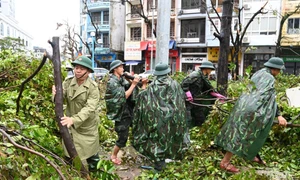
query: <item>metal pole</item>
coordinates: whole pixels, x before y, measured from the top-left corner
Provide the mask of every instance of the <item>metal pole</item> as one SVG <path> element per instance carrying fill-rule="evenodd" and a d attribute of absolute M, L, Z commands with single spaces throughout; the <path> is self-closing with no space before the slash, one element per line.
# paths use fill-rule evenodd
<path fill-rule="evenodd" d="M 94 65 L 95 67 L 94 62 L 94 48 L 95 50 L 94 46 L 95 46 L 94 42 L 95 44 L 94 40 L 95 36 L 92 36 L 92 67 L 94 70 Z"/>
<path fill-rule="evenodd" d="M 152 11 L 152 25 L 151 32 L 152 36 L 151 43 L 152 45 L 151 54 L 150 69 L 151 70 L 153 70 L 153 62 L 154 64 L 153 59 L 153 47 L 154 49 L 153 43 L 154 35 L 153 31 L 154 27 L 154 13 L 155 5 L 154 4 L 155 0 L 152 0 L 152 9 L 151 7 Z"/>
<path fill-rule="evenodd" d="M 157 10 L 158 14 L 157 19 L 157 28 L 156 47 L 156 53 L 155 63 L 156 65 L 159 61 L 164 63 L 169 64 L 169 50 L 170 30 L 170 17 L 171 5 L 171 1 L 169 0 L 158 0 L 158 6 Z"/>

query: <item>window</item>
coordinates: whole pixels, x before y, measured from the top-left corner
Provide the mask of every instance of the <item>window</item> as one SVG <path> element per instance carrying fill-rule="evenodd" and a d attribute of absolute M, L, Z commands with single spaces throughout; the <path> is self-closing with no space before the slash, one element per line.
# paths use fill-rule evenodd
<path fill-rule="evenodd" d="M 7 28 L 7 36 L 10 36 L 10 29 L 8 25 Z"/>
<path fill-rule="evenodd" d="M 182 9 L 195 9 L 200 8 L 201 4 L 201 0 L 182 0 Z"/>
<path fill-rule="evenodd" d="M 147 3 L 147 11 L 150 12 L 153 10 L 151 9 L 153 4 L 153 2 L 154 0 L 148 0 Z M 154 1 L 155 4 L 154 3 L 155 8 L 156 9 L 157 9 L 158 1 L 159 0 L 155 0 L 155 3 Z"/>
<path fill-rule="evenodd" d="M 140 41 L 141 39 L 141 27 L 134 27 L 130 29 L 130 36 L 131 34 L 130 38 L 132 38 L 129 40 L 134 41 Z"/>
<path fill-rule="evenodd" d="M 170 37 L 174 37 L 175 35 L 175 24 L 176 23 L 172 22 L 170 24 Z"/>
<path fill-rule="evenodd" d="M 216 32 L 215 26 L 216 27 L 218 30 L 219 32 L 220 30 L 220 20 L 218 19 L 214 19 L 216 20 L 213 20 L 215 27 L 212 25 L 214 24 L 210 23 L 210 33 L 212 36 L 214 32 Z"/>
<path fill-rule="evenodd" d="M 139 5 L 132 5 L 131 8 L 131 18 L 140 18 L 140 15 L 139 15 L 141 12 L 141 6 Z"/>
<path fill-rule="evenodd" d="M 147 25 L 147 38 L 151 38 L 152 36 L 152 30 L 153 28 L 156 29 L 155 26 L 156 28 L 156 24 L 154 24 L 154 26 L 152 29 L 150 25 Z"/>
<path fill-rule="evenodd" d="M 182 20 L 181 23 L 181 38 L 200 38 L 200 42 L 204 43 L 205 41 L 205 19 L 194 19 L 192 20 Z"/>
<path fill-rule="evenodd" d="M 4 35 L 4 27 L 3 23 L 1 23 L 0 28 L 0 33 L 3 37 Z"/>
<path fill-rule="evenodd" d="M 109 11 L 103 11 L 103 24 L 109 24 Z"/>
<path fill-rule="evenodd" d="M 94 12 L 96 13 L 92 13 L 91 15 L 92 21 L 95 23 L 93 24 L 100 25 L 101 19 L 101 12 Z"/>
<path fill-rule="evenodd" d="M 268 14 L 258 15 L 249 26 L 247 30 L 247 34 L 252 35 L 274 35 L 276 34 L 277 26 L 277 19 L 276 15 L 273 14 L 273 12 L 269 12 Z M 251 18 L 252 17 L 251 13 L 245 13 L 245 22 L 243 23 L 243 27 L 245 27 Z"/>
<path fill-rule="evenodd" d="M 103 36 L 103 48 L 109 48 L 109 34 L 108 33 L 104 33 Z"/>
<path fill-rule="evenodd" d="M 292 18 L 288 19 L 288 26 L 287 33 L 290 34 L 300 34 L 300 27 L 299 22 L 300 24 L 300 18 Z"/>

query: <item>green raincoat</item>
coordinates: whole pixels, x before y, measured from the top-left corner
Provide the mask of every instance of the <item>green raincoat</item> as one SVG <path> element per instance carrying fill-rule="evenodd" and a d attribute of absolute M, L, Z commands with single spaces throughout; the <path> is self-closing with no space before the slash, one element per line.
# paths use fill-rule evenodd
<path fill-rule="evenodd" d="M 158 76 L 147 88 L 139 93 L 136 100 L 136 105 L 134 109 L 134 116 L 132 132 L 133 132 L 133 147 L 142 154 L 154 161 L 159 161 L 167 159 L 165 158 L 176 159 L 182 159 L 186 145 L 184 141 L 184 136 L 187 131 L 185 112 L 185 96 L 179 84 L 168 76 Z"/>
<path fill-rule="evenodd" d="M 210 99 L 216 97 L 211 96 L 210 93 L 211 92 L 215 90 L 209 81 L 206 76 L 204 76 L 201 70 L 198 70 L 191 73 L 182 81 L 181 85 L 184 92 L 190 91 L 194 99 L 195 98 Z M 188 127 L 193 128 L 191 127 L 199 126 L 204 122 L 206 118 L 210 111 L 209 107 L 193 105 L 187 101 L 186 100 L 187 115 L 187 119 Z M 194 100 L 193 102 L 198 104 L 209 105 L 214 104 L 215 100 Z"/>
<path fill-rule="evenodd" d="M 240 96 L 233 109 L 227 121 L 223 126 L 220 132 L 216 138 L 215 143 L 219 146 L 223 147 L 225 150 L 244 158 L 248 160 L 252 160 L 256 156 L 266 140 L 267 137 L 272 126 L 275 115 L 280 115 L 277 109 L 277 105 L 275 101 L 275 87 L 274 89 L 275 78 L 271 74 L 269 68 L 263 68 L 254 74 L 251 79 L 252 82 L 249 93 L 245 93 Z"/>
<path fill-rule="evenodd" d="M 108 82 L 105 97 L 107 111 L 106 113 L 108 117 L 108 119 L 116 121 L 121 121 L 121 118 L 132 118 L 133 114 L 133 107 L 134 105 L 132 100 L 133 96 L 136 92 L 136 89 L 134 90 L 132 95 L 127 99 L 126 99 L 125 95 L 125 91 L 130 87 L 130 83 L 124 78 L 122 76 L 119 80 L 118 77 L 113 74 L 111 74 L 110 79 Z"/>
<path fill-rule="evenodd" d="M 88 77 L 84 83 L 79 86 L 76 81 L 76 78 L 72 78 L 66 79 L 63 83 L 63 95 L 66 102 L 66 111 L 65 115 L 72 118 L 74 123 L 69 129 L 72 136 L 75 147 L 81 160 L 84 160 L 96 154 L 100 150 L 99 144 L 99 140 L 98 125 L 100 121 L 97 109 L 100 97 L 98 86 L 92 79 Z M 64 145 L 64 150 L 66 155 L 69 156 L 65 147 Z"/>

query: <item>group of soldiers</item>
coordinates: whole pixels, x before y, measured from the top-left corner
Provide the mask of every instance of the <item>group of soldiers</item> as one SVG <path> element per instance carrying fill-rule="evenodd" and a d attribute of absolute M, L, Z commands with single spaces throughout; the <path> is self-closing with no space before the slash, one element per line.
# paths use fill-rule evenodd
<path fill-rule="evenodd" d="M 115 130 L 118 136 L 110 158 L 113 163 L 117 165 L 122 163 L 117 155 L 121 147 L 125 147 L 129 134 L 129 128 L 132 127 L 133 147 L 139 152 L 154 162 L 154 170 L 161 171 L 165 166 L 165 159 L 182 159 L 189 145 L 189 129 L 196 126 L 201 126 L 210 110 L 204 106 L 197 106 L 198 103 L 203 103 L 202 99 L 227 98 L 216 92 L 207 77 L 215 68 L 210 61 L 205 61 L 201 64 L 200 69 L 194 71 L 184 78 L 181 84 L 174 80 L 169 75 L 171 70 L 168 64 L 158 63 L 155 67 L 153 82 L 148 83 L 148 79 L 140 79 L 137 75 L 129 79 L 124 74 L 124 66 L 122 61 L 116 60 L 110 64 L 110 76 L 107 84 L 105 98 L 107 110 L 107 117 L 115 122 Z M 254 141 L 258 138 L 265 138 L 270 129 L 269 124 L 276 114 L 281 125 L 286 125 L 286 120 L 280 115 L 275 101 L 274 78 L 284 67 L 283 61 L 279 58 L 272 58 L 265 64 L 265 68 L 253 75 L 252 81 L 257 85 L 250 94 L 243 95 L 238 101 L 229 119 L 216 139 L 217 144 L 224 148 L 227 152 L 220 164 L 221 168 L 231 172 L 239 172 L 239 170 L 229 163 L 232 153 L 251 159 L 259 163 L 263 162 L 257 154 L 265 140 Z M 61 123 L 70 129 L 75 147 L 82 161 L 87 161 L 89 170 L 95 170 L 98 161 L 99 139 L 98 129 L 99 117 L 97 113 L 97 105 L 99 101 L 99 91 L 97 83 L 87 75 L 93 72 L 92 63 L 89 58 L 82 56 L 72 62 L 74 69 L 74 77 L 66 79 L 63 83 L 63 92 L 66 104 L 66 116 L 62 118 Z M 242 138 L 243 134 L 255 130 L 255 134 L 250 133 L 251 143 Z M 250 97 L 256 100 L 251 106 L 243 101 Z M 241 147 L 245 144 L 250 145 L 251 153 Z M 56 92 L 56 87 L 52 87 L 53 96 Z M 237 113 L 240 121 L 234 122 Z M 247 120 L 254 123 L 245 125 Z M 257 114 L 257 109 L 264 113 Z M 214 100 L 205 102 L 213 104 Z M 244 124 L 241 130 L 239 124 Z M 267 111 L 270 107 L 273 111 Z M 69 153 L 65 151 L 67 158 Z"/>

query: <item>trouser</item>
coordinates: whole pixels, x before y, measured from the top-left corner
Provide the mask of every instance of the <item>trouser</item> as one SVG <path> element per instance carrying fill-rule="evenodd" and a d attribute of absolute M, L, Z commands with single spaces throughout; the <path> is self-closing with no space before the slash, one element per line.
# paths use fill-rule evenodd
<path fill-rule="evenodd" d="M 121 148 L 126 146 L 126 143 L 128 139 L 129 133 L 129 129 L 132 122 L 130 117 L 125 117 L 127 118 L 122 118 L 121 121 L 115 121 L 115 130 L 118 136 L 118 138 L 116 142 L 116 146 L 119 146 L 117 147 Z"/>

